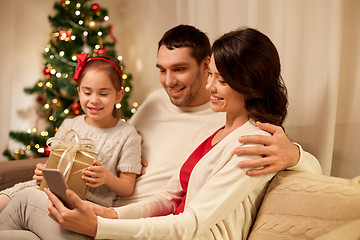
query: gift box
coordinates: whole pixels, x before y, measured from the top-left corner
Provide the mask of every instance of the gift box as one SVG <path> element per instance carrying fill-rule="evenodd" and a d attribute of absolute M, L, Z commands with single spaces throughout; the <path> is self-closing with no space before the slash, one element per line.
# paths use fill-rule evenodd
<path fill-rule="evenodd" d="M 88 139 L 80 139 L 79 135 L 73 130 L 68 131 L 63 140 L 55 137 L 48 139 L 47 144 L 51 148 L 50 154 L 48 160 L 46 164 L 46 168 L 50 168 L 57 169 L 62 173 L 67 184 L 69 189 L 73 190 L 81 199 L 84 199 L 88 189 L 83 179 L 81 179 L 82 174 L 82 170 L 88 167 L 93 165 L 93 161 L 97 159 L 97 155 L 95 152 L 95 143 Z M 44 178 L 39 186 L 41 190 L 48 187 Z"/>

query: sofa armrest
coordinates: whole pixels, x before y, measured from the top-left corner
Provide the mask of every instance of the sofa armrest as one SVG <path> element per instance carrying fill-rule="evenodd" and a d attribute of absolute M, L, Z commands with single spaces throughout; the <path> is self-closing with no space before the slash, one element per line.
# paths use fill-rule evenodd
<path fill-rule="evenodd" d="M 5 188 L 11 187 L 17 183 L 26 181 L 31 180 L 37 163 L 45 163 L 47 159 L 48 158 L 37 158 L 33 159 L 29 159 L 19 160 L 12 161 L 0 162 L 0 190 L 7 189 Z"/>
<path fill-rule="evenodd" d="M 348 179 L 308 173 L 303 173 L 292 171 L 281 171 L 275 175 L 269 186 L 265 195 L 249 237 L 249 240 L 265 239 L 270 240 L 311 239 L 319 237 L 347 224 L 360 219 L 360 177 L 352 179 Z"/>

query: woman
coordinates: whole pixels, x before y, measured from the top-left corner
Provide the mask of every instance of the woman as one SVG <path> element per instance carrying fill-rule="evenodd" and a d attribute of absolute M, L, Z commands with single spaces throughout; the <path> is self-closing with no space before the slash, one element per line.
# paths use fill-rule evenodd
<path fill-rule="evenodd" d="M 78 209 L 72 210 L 66 209 L 58 199 L 48 190 L 50 216 L 64 228 L 75 232 L 102 239 L 127 239 L 131 238 L 142 239 L 195 239 L 199 238 L 208 239 L 246 239 L 251 225 L 255 217 L 268 183 L 274 174 L 252 177 L 246 176 L 246 170 L 235 169 L 239 161 L 245 161 L 257 156 L 237 156 L 232 153 L 238 138 L 243 135 L 254 134 L 269 135 L 255 126 L 255 122 L 259 121 L 271 123 L 281 126 L 287 113 L 287 98 L 286 89 L 280 75 L 280 63 L 278 54 L 275 47 L 268 37 L 253 28 L 244 28 L 226 34 L 217 39 L 212 46 L 212 52 L 207 88 L 210 92 L 211 108 L 215 111 L 226 112 L 226 121 L 225 126 L 217 131 L 200 145 L 191 155 L 179 171 L 169 182 L 164 191 L 146 200 L 120 208 L 110 209 L 98 206 L 81 200 L 72 192 L 68 191 L 69 198 L 73 200 Z"/>

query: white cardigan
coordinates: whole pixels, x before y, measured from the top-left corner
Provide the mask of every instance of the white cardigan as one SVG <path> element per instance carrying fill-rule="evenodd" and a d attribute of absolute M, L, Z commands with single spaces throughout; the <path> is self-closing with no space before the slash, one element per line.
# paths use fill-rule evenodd
<path fill-rule="evenodd" d="M 249 229 L 255 217 L 268 183 L 275 173 L 250 178 L 246 173 L 247 169 L 241 169 L 237 167 L 239 161 L 257 158 L 259 156 L 238 156 L 233 154 L 234 148 L 239 145 L 237 140 L 240 136 L 256 134 L 269 135 L 269 133 L 261 130 L 249 122 L 247 122 L 227 136 L 212 149 L 197 163 L 190 177 L 184 213 L 177 215 L 173 215 L 174 210 L 180 201 L 182 194 L 179 178 L 179 170 L 170 180 L 165 191 L 161 192 L 146 200 L 133 204 L 115 209 L 120 219 L 105 219 L 98 216 L 97 239 L 233 239 L 246 239 Z"/>

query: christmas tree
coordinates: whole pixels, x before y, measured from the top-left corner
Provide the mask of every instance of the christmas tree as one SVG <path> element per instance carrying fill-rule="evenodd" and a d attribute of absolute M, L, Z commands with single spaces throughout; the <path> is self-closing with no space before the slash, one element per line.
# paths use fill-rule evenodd
<path fill-rule="evenodd" d="M 90 56 L 108 56 L 113 58 L 117 57 L 120 61 L 124 82 L 124 88 L 126 93 L 120 105 L 116 106 L 119 110 L 120 117 L 127 120 L 136 111 L 137 103 L 134 103 L 132 107 L 128 102 L 131 90 L 131 75 L 124 72 L 124 68 L 121 57 L 116 55 L 115 46 L 116 40 L 112 33 L 112 25 L 108 23 L 109 19 L 107 10 L 101 7 L 93 1 L 81 0 L 61 0 L 53 5 L 56 12 L 55 16 L 49 16 L 49 21 L 53 29 L 50 35 L 50 40 L 43 53 L 44 64 L 43 69 L 44 77 L 41 79 L 32 87 L 23 89 L 28 94 L 36 94 L 36 100 L 38 107 L 38 115 L 46 120 L 47 124 L 46 130 L 39 132 L 36 128 L 30 129 L 24 132 L 18 131 L 10 131 L 10 138 L 23 144 L 25 148 L 12 151 L 8 149 L 2 154 L 10 159 L 21 159 L 33 157 L 44 157 L 49 155 L 50 150 L 46 145 L 46 141 L 49 137 L 53 136 L 65 118 L 78 115 L 82 113 L 77 95 L 77 86 L 72 77 L 77 64 L 76 54 L 81 53 L 89 53 Z"/>

